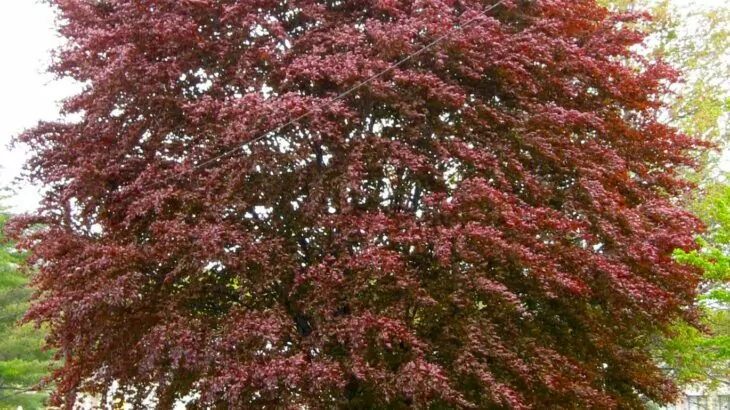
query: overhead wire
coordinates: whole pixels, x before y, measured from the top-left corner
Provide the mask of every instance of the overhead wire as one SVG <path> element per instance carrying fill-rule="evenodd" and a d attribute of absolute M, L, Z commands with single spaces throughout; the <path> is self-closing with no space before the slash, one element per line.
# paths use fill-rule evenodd
<path fill-rule="evenodd" d="M 405 57 L 381 71 L 365 79 L 338 95 L 322 106 L 325 109 L 330 107 L 336 102 L 344 98 L 373 81 L 385 75 L 409 61 L 415 57 L 422 54 L 449 37 L 458 31 L 463 29 L 488 16 L 488 13 L 505 2 L 505 0 L 500 0 L 478 12 L 478 15 L 462 23 L 451 28 L 450 30 L 436 38 L 415 52 Z M 245 149 L 251 145 L 283 130 L 289 126 L 294 124 L 311 115 L 313 110 L 306 110 L 305 112 L 283 124 L 273 128 L 245 142 L 238 146 L 206 160 L 193 166 L 189 171 L 194 171 L 231 156 Z"/>

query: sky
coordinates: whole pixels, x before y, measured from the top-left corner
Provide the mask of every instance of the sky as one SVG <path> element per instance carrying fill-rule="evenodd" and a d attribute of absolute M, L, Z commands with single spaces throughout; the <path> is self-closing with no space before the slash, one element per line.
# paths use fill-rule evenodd
<path fill-rule="evenodd" d="M 31 127 L 40 120 L 52 120 L 58 117 L 58 102 L 65 97 L 72 95 L 79 90 L 79 86 L 68 80 L 58 81 L 44 71 L 50 60 L 50 51 L 62 43 L 54 28 L 54 14 L 49 6 L 36 0 L 0 0 L 0 76 L 4 81 L 0 96 L 0 187 L 9 187 L 21 173 L 23 163 L 28 154 L 21 149 L 10 150 L 7 146 L 12 138 L 24 129 Z M 40 197 L 39 188 L 27 185 L 14 187 L 15 192 L 2 203 L 15 212 L 32 211 L 36 206 Z M 673 0 L 674 3 L 689 7 L 714 6 L 720 5 L 729 0 Z"/>
<path fill-rule="evenodd" d="M 58 101 L 78 90 L 70 81 L 54 81 L 53 77 L 44 71 L 50 60 L 50 51 L 61 43 L 54 29 L 54 14 L 50 7 L 35 0 L 0 0 L 0 78 L 4 79 L 0 95 L 0 186 L 7 187 L 20 173 L 26 154 L 23 150 L 9 150 L 7 146 L 13 136 L 25 129 L 31 127 L 41 119 L 50 120 L 58 117 Z M 15 211 L 29 211 L 34 209 L 39 199 L 39 189 L 31 186 L 25 186 L 2 203 Z"/>

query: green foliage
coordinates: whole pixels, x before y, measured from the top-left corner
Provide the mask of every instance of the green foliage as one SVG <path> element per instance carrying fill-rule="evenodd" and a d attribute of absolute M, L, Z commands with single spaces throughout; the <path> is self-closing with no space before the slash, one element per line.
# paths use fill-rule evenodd
<path fill-rule="evenodd" d="M 659 352 L 661 358 L 668 366 L 680 382 L 690 382 L 701 381 L 717 384 L 730 376 L 728 365 L 730 361 L 730 293 L 727 288 L 730 277 L 730 212 L 730 186 L 722 185 L 711 189 L 707 196 L 695 208 L 708 225 L 708 233 L 698 240 L 701 246 L 701 250 L 689 252 L 675 251 L 676 260 L 701 268 L 704 273 L 704 280 L 701 286 L 699 302 L 703 307 L 705 312 L 704 322 L 710 333 L 705 333 L 685 324 L 676 324 L 675 329 L 675 337 L 665 342 Z"/>
<path fill-rule="evenodd" d="M 36 329 L 32 325 L 16 326 L 28 306 L 28 301 L 31 291 L 27 286 L 27 277 L 17 270 L 17 266 L 23 258 L 1 234 L 8 218 L 7 214 L 0 214 L 0 410 L 15 409 L 20 406 L 24 409 L 42 409 L 46 394 L 29 391 L 48 373 L 51 362 L 51 353 L 41 350 L 44 332 Z"/>

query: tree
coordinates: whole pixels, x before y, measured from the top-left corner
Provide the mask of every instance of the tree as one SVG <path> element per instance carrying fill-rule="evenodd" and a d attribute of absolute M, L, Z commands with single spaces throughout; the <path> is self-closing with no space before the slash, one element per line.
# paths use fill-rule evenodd
<path fill-rule="evenodd" d="M 14 220 L 14 231 L 39 271 L 33 282 L 39 293 L 26 318 L 50 325 L 50 345 L 62 351 L 66 362 L 55 375 L 54 403 L 71 406 L 78 393 L 102 394 L 112 388 L 138 402 L 153 393 L 160 409 L 187 395 L 189 408 L 576 408 L 637 408 L 644 396 L 662 403 L 672 399 L 676 388 L 652 361 L 647 334 L 669 331 L 679 317 L 692 321 L 700 269 L 672 260 L 673 249 L 693 250 L 701 223 L 673 201 L 692 187 L 680 176 L 701 144 L 657 120 L 675 73 L 663 63 L 644 58 L 631 48 L 644 38 L 627 24 L 640 16 L 607 11 L 592 0 L 508 1 L 485 14 L 483 1 L 239 1 L 205 0 L 109 1 L 55 0 L 67 41 L 51 71 L 85 83 L 85 91 L 65 102 L 64 110 L 80 120 L 41 123 L 18 138 L 34 151 L 26 167 L 30 178 L 48 187 L 39 212 Z M 26 227 L 40 223 L 46 228 L 28 233 Z"/>
<path fill-rule="evenodd" d="M 653 25 L 657 46 L 651 51 L 684 72 L 683 81 L 676 85 L 676 97 L 671 103 L 669 116 L 674 124 L 684 131 L 723 145 L 727 144 L 728 126 L 721 118 L 728 112 L 730 101 L 728 74 L 730 70 L 730 63 L 726 60 L 730 52 L 730 28 L 726 25 L 730 18 L 730 8 L 726 5 L 708 8 L 680 7 L 670 5 L 668 1 L 664 0 L 654 7 L 654 12 L 660 16 Z"/>
<path fill-rule="evenodd" d="M 674 85 L 674 94 L 669 99 L 668 117 L 673 125 L 686 133 L 699 136 L 716 144 L 721 148 L 727 148 L 728 132 L 727 114 L 730 108 L 730 84 L 728 77 L 730 66 L 728 59 L 730 55 L 730 29 L 727 24 L 730 19 L 730 9 L 726 5 L 704 8 L 672 6 L 667 0 L 663 0 L 653 7 L 653 13 L 659 16 L 652 25 L 655 47 L 651 48 L 652 52 L 683 72 L 682 81 Z M 717 151 L 706 151 L 703 160 L 705 165 L 700 172 L 693 176 L 701 185 L 712 185 L 715 180 L 724 177 L 718 171 L 717 165 L 720 158 Z"/>
<path fill-rule="evenodd" d="M 714 386 L 730 383 L 730 372 L 727 367 L 730 362 L 730 292 L 727 285 L 730 280 L 730 257 L 727 252 L 730 241 L 730 186 L 721 184 L 711 189 L 709 195 L 701 201 L 697 209 L 705 219 L 710 228 L 707 234 L 699 239 L 701 249 L 688 252 L 679 250 L 676 254 L 677 259 L 681 262 L 697 266 L 703 270 L 704 277 L 699 289 L 698 301 L 704 309 L 704 319 L 708 332 L 701 332 L 697 329 L 681 322 L 676 325 L 674 337 L 664 341 L 658 351 L 660 359 L 666 364 L 674 378 L 683 383 L 704 382 Z"/>
<path fill-rule="evenodd" d="M 17 268 L 22 259 L 22 255 L 14 251 L 12 243 L 8 243 L 3 234 L 8 215 L 0 212 L 0 409 L 16 409 L 20 406 L 27 410 L 40 409 L 47 396 L 44 392 L 33 391 L 35 387 L 50 370 L 51 360 L 51 353 L 42 351 L 43 333 L 29 325 L 17 327 L 16 322 L 21 319 L 28 306 L 28 301 L 31 291 L 26 285 L 27 279 Z"/>
<path fill-rule="evenodd" d="M 681 384 L 705 383 L 710 387 L 728 383 L 727 367 L 730 357 L 730 317 L 727 311 L 727 297 L 724 291 L 730 278 L 728 274 L 728 236 L 730 221 L 726 215 L 730 206 L 730 187 L 726 186 L 727 180 L 719 169 L 719 154 L 727 150 L 728 134 L 727 122 L 729 94 L 727 74 L 730 70 L 727 58 L 730 54 L 730 32 L 726 24 L 730 19 L 730 9 L 726 5 L 707 8 L 673 6 L 667 1 L 644 0 L 639 2 L 613 1 L 605 2 L 617 9 L 639 8 L 652 10 L 653 19 L 642 28 L 652 34 L 644 44 L 644 53 L 660 57 L 683 73 L 681 80 L 672 86 L 674 93 L 664 97 L 668 103 L 666 121 L 688 134 L 697 135 L 716 144 L 719 150 L 707 151 L 703 156 L 703 168 L 691 176 L 700 186 L 684 199 L 687 207 L 702 218 L 711 229 L 698 240 L 702 250 L 689 252 L 677 251 L 677 258 L 683 263 L 689 263 L 702 269 L 705 274 L 700 286 L 697 303 L 703 308 L 704 331 L 684 322 L 678 321 L 670 338 L 657 338 L 655 352 L 658 361 L 664 365 L 672 377 Z"/>

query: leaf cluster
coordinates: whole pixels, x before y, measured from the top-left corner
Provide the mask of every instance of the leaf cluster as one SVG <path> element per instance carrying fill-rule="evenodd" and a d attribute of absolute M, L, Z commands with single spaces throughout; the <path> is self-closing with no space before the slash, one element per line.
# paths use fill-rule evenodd
<path fill-rule="evenodd" d="M 702 248 L 688 252 L 678 250 L 675 254 L 678 261 L 699 267 L 704 273 L 704 279 L 701 285 L 698 300 L 704 311 L 704 321 L 708 331 L 702 332 L 683 324 L 676 324 L 676 336 L 663 344 L 658 354 L 682 383 L 707 382 L 712 386 L 727 383 L 730 376 L 728 369 L 730 358 L 730 278 L 730 186 L 718 184 L 709 190 L 708 195 L 700 201 L 695 208 L 698 213 L 703 216 L 708 226 L 708 232 L 697 240 Z"/>

